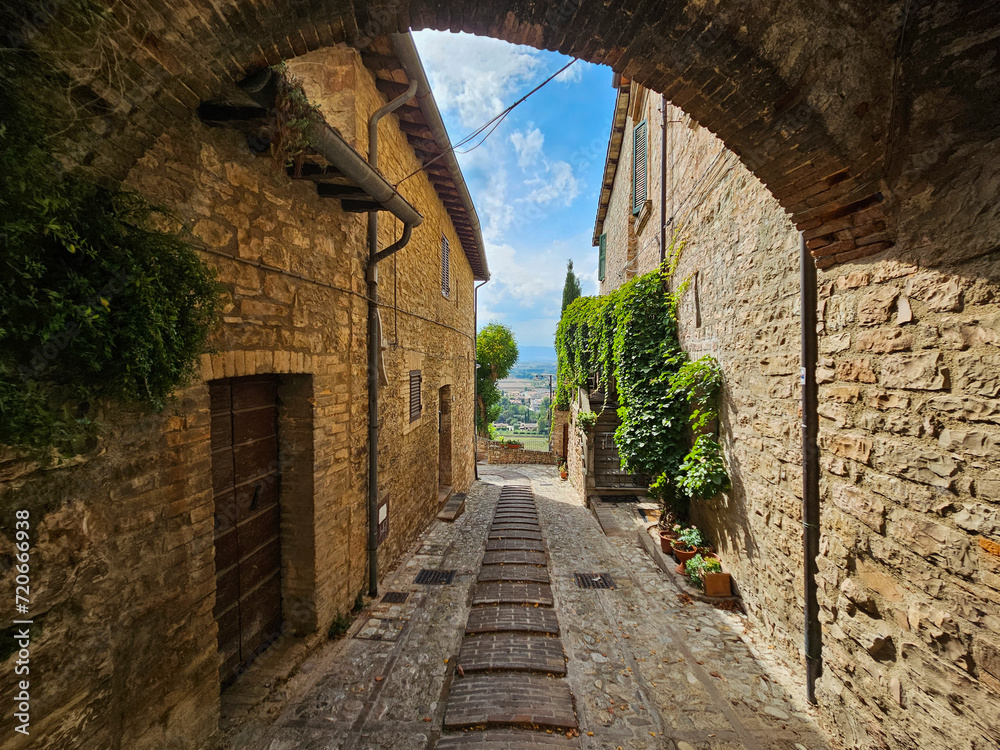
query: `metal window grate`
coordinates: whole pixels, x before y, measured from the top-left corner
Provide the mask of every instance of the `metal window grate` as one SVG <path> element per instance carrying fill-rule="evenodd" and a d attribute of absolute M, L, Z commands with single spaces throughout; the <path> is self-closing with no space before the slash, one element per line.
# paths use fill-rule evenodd
<path fill-rule="evenodd" d="M 451 584 L 456 572 L 455 570 L 441 570 L 421 569 L 416 578 L 414 583 L 429 585 L 446 585 Z"/>
<path fill-rule="evenodd" d="M 386 593 L 382 598 L 381 602 L 396 604 L 404 603 L 408 597 L 408 592 L 398 592 L 392 591 Z"/>
<path fill-rule="evenodd" d="M 583 573 L 575 572 L 574 575 L 577 586 L 581 588 L 598 589 L 615 589 L 615 584 L 609 573 Z"/>

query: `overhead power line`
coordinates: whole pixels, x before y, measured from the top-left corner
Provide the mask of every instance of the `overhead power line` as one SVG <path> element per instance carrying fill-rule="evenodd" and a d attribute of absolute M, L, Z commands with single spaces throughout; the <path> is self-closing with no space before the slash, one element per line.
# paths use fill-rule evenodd
<path fill-rule="evenodd" d="M 491 119 L 426 163 L 420 168 L 405 176 L 394 185 L 395 188 L 430 165 L 441 159 L 448 153 L 453 151 L 463 154 L 469 153 L 483 144 L 486 140 L 499 126 L 513 110 L 546 85 L 573 65 L 577 60 L 573 59 Z M 478 143 L 463 151 L 458 150 L 485 132 Z"/>

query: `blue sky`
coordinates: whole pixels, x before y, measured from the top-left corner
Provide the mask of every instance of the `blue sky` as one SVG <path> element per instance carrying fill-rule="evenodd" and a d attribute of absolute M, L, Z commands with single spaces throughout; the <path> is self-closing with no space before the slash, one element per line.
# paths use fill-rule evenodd
<path fill-rule="evenodd" d="M 458 157 L 482 224 L 492 278 L 479 295 L 479 325 L 497 320 L 511 327 L 519 344 L 526 346 L 552 346 L 559 315 L 567 260 L 572 258 L 585 295 L 597 293 L 596 252 L 591 241 L 615 96 L 609 68 L 580 61 L 515 109 L 481 147 Z M 497 40 L 447 32 L 419 31 L 413 35 L 452 142 L 456 143 L 571 60 L 556 53 L 516 46 Z"/>

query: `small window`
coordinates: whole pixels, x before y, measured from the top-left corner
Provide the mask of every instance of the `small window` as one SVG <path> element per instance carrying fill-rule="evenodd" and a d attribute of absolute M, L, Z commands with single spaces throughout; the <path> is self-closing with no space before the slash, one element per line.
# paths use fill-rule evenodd
<path fill-rule="evenodd" d="M 647 200 L 647 122 L 644 120 L 635 126 L 633 134 L 633 214 L 638 214 Z"/>
<path fill-rule="evenodd" d="M 599 238 L 599 265 L 598 272 L 599 280 L 603 281 L 605 279 L 606 271 L 606 233 L 602 233 Z"/>
<path fill-rule="evenodd" d="M 450 297 L 450 252 L 449 243 L 446 237 L 442 233 L 441 242 L 441 290 L 444 297 Z"/>
<path fill-rule="evenodd" d="M 422 411 L 421 394 L 421 389 L 422 379 L 420 370 L 411 370 L 409 374 L 409 420 L 411 424 L 419 419 Z"/>

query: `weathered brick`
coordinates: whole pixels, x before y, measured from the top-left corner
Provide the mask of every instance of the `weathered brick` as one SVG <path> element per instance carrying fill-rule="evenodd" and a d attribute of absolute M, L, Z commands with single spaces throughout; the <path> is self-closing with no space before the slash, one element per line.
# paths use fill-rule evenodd
<path fill-rule="evenodd" d="M 538 675 L 481 674 L 465 677 L 454 681 L 445 706 L 444 725 L 446 729 L 480 726 L 502 726 L 517 725 L 549 728 L 572 729 L 578 726 L 569 687 L 565 680 Z"/>

